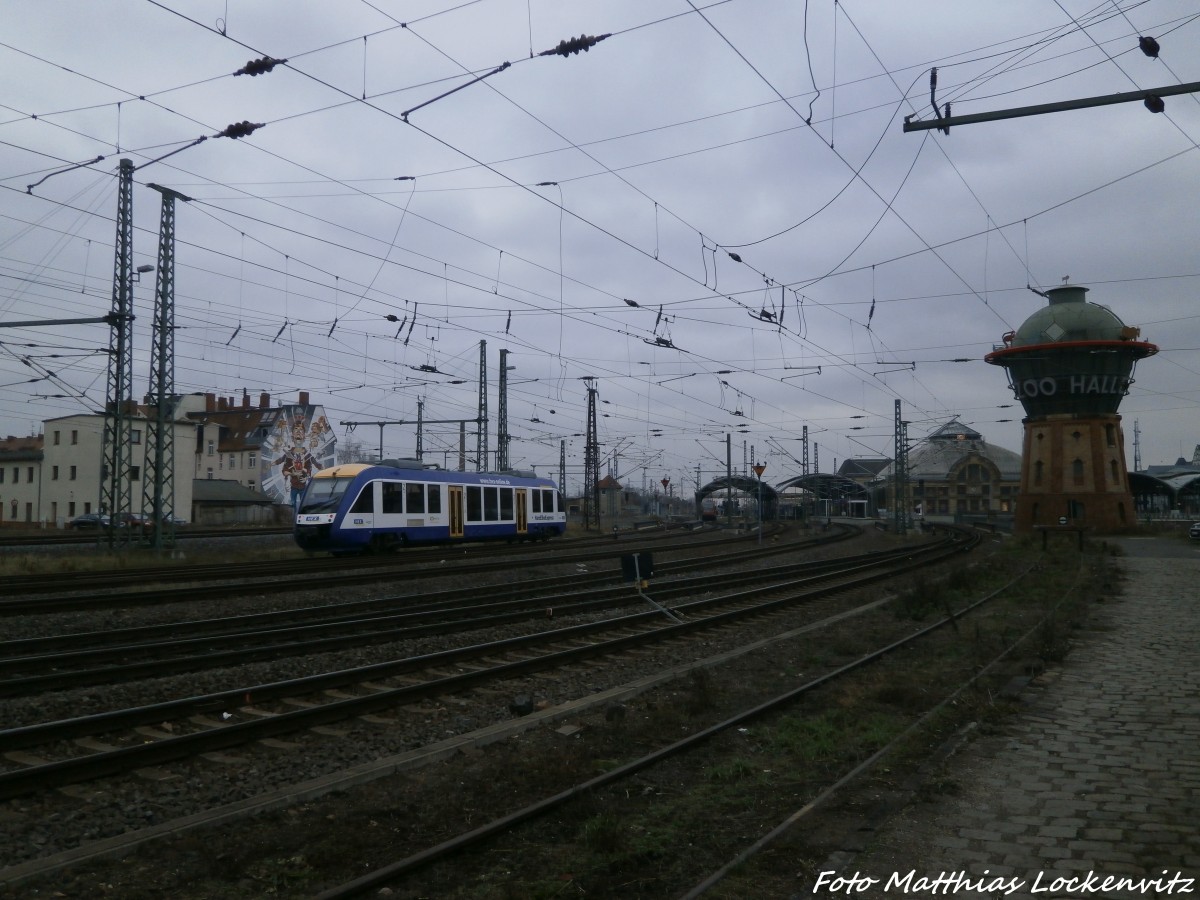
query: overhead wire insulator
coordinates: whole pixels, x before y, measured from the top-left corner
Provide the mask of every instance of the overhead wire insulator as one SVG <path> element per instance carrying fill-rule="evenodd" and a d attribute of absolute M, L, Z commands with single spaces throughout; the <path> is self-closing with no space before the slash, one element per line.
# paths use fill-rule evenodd
<path fill-rule="evenodd" d="M 249 135 L 259 128 L 264 127 L 265 123 L 252 123 L 245 120 L 239 123 L 233 123 L 217 134 L 216 137 L 227 137 L 235 139 L 245 137 Z"/>
<path fill-rule="evenodd" d="M 538 56 L 559 55 L 565 57 L 582 51 L 586 52 L 594 45 L 610 36 L 610 32 L 602 35 L 594 36 L 581 35 L 577 38 L 563 40 L 553 49 L 540 52 Z"/>
<path fill-rule="evenodd" d="M 1145 107 L 1152 113 L 1162 113 L 1165 109 L 1165 104 L 1162 98 L 1156 95 L 1150 95 L 1145 97 L 1144 102 Z"/>
<path fill-rule="evenodd" d="M 1149 36 L 1141 36 L 1139 39 L 1139 47 L 1146 56 L 1152 58 L 1156 58 L 1159 56 L 1160 46 L 1156 39 Z"/>
<path fill-rule="evenodd" d="M 262 57 L 262 58 L 248 61 L 243 67 L 233 73 L 234 76 L 245 75 L 255 76 L 269 72 L 273 69 L 275 65 L 287 63 L 287 59 L 277 59 L 267 56 Z"/>

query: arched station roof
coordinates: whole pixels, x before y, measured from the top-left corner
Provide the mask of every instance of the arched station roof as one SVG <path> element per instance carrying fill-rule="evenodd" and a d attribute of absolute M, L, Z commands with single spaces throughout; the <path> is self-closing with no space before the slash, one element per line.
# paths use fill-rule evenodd
<path fill-rule="evenodd" d="M 731 477 L 721 477 L 710 482 L 695 493 L 697 501 L 728 488 L 738 490 L 750 495 L 757 495 L 761 484 L 763 503 L 775 503 L 778 498 L 778 491 L 767 482 L 752 477 L 735 475 Z"/>
<path fill-rule="evenodd" d="M 817 500 L 836 500 L 856 498 L 866 498 L 870 495 L 868 488 L 852 479 L 837 474 L 827 473 L 813 473 L 794 477 L 778 484 L 777 487 L 780 491 L 795 487 L 809 491 Z"/>

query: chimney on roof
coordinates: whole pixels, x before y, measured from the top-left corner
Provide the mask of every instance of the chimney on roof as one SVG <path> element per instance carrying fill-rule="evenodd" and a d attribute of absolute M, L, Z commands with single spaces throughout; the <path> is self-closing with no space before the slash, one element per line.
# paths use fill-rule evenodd
<path fill-rule="evenodd" d="M 223 412 L 228 410 L 228 402 L 226 397 L 221 397 L 217 399 L 217 411 Z"/>
<path fill-rule="evenodd" d="M 248 392 L 244 392 L 242 398 L 241 407 L 244 409 L 248 409 L 250 406 L 250 398 Z"/>
<path fill-rule="evenodd" d="M 270 408 L 270 394 L 266 392 L 260 393 L 259 409 L 266 409 Z"/>
<path fill-rule="evenodd" d="M 205 393 L 205 412 L 210 413 L 215 412 L 216 408 L 216 398 L 214 393 Z"/>
<path fill-rule="evenodd" d="M 309 393 L 306 391 L 300 391 L 299 394 L 299 405 L 304 406 L 309 406 Z"/>

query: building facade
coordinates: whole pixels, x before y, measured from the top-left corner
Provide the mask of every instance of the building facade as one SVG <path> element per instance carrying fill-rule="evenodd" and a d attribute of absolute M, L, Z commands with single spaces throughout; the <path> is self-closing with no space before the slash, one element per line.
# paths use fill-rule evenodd
<path fill-rule="evenodd" d="M 195 520 L 194 482 L 198 480 L 232 482 L 276 505 L 294 505 L 312 473 L 335 463 L 336 439 L 321 406 L 310 404 L 307 392 L 300 393 L 298 402 L 272 406 L 270 395 L 263 393 L 254 407 L 245 391 L 240 401 L 199 393 L 178 397 L 173 424 L 174 469 L 172 513 L 190 521 Z M 0 525 L 17 523 L 60 528 L 80 514 L 100 512 L 101 485 L 105 417 L 99 413 L 83 413 L 44 421 L 42 435 L 0 439 Z M 130 512 L 143 513 L 144 477 L 152 469 L 147 460 L 154 450 L 147 443 L 150 409 L 140 405 L 131 413 Z"/>

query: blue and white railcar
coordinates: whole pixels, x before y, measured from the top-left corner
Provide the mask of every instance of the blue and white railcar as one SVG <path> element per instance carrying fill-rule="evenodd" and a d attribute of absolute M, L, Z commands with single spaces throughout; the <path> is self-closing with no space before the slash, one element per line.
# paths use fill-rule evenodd
<path fill-rule="evenodd" d="M 339 553 L 387 552 L 412 544 L 507 539 L 545 539 L 565 532 L 565 506 L 556 485 L 547 478 L 506 473 L 467 473 L 385 462 L 381 464 L 343 464 L 318 471 L 312 475 L 296 515 L 294 533 L 297 544 L 305 550 Z"/>

